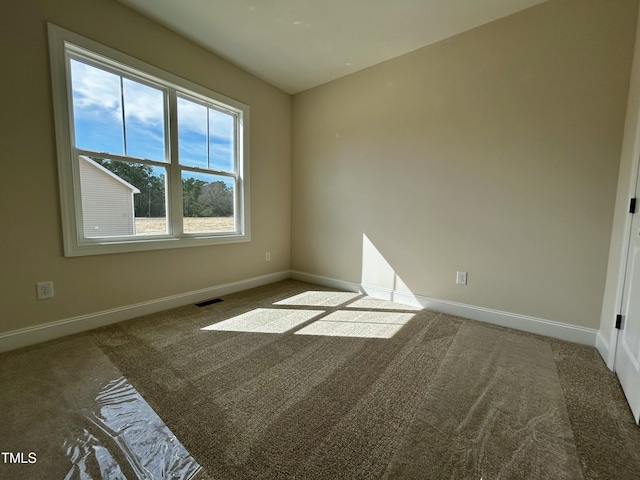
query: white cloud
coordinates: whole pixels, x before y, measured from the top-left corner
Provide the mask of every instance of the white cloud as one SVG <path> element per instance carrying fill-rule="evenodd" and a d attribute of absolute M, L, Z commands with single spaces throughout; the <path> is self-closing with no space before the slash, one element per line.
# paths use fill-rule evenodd
<path fill-rule="evenodd" d="M 231 115 L 186 99 L 178 97 L 178 117 L 181 153 L 192 160 L 191 164 L 202 166 L 206 165 L 207 148 L 205 139 L 207 134 L 207 113 L 209 117 L 210 163 L 213 168 L 220 167 L 227 170 L 229 161 L 233 156 L 233 149 L 235 117 Z M 77 125 L 87 122 L 101 126 L 102 132 L 122 129 L 122 105 L 120 76 L 97 67 L 72 59 L 71 64 L 73 99 L 75 120 Z M 127 129 L 127 145 L 135 154 L 150 158 L 149 148 L 163 150 L 164 138 L 164 118 L 165 98 L 162 90 L 123 77 L 124 112 Z"/>
<path fill-rule="evenodd" d="M 122 114 L 121 103 L 120 80 L 119 76 L 103 70 L 71 59 L 73 96 L 75 110 L 87 115 L 102 115 L 107 114 L 120 121 Z M 123 79 L 126 119 L 134 120 L 147 125 L 161 126 L 163 122 L 164 97 L 162 91 L 128 79 Z"/>
<path fill-rule="evenodd" d="M 125 114 L 127 120 L 131 118 L 148 125 L 162 125 L 164 114 L 164 96 L 162 91 L 127 79 L 123 80 L 124 92 Z"/>
<path fill-rule="evenodd" d="M 75 108 L 89 112 L 98 110 L 102 113 L 107 112 L 117 117 L 120 115 L 121 107 L 119 77 L 110 73 L 73 60 L 71 62 L 73 95 Z"/>
<path fill-rule="evenodd" d="M 179 97 L 177 100 L 178 110 L 178 121 L 179 129 L 182 130 L 182 129 L 202 135 L 206 135 L 206 107 L 203 106 Z"/>
<path fill-rule="evenodd" d="M 206 136 L 207 118 L 206 120 L 207 108 L 201 105 L 179 97 L 178 100 L 178 108 L 179 126 L 186 130 Z M 234 128 L 234 117 L 228 114 L 209 108 L 209 127 L 212 139 L 217 139 L 222 142 L 228 142 L 233 138 Z"/>
<path fill-rule="evenodd" d="M 213 109 L 209 109 L 210 117 L 209 119 L 211 136 L 220 139 L 225 142 L 229 142 L 233 138 L 234 130 L 234 117 L 228 114 Z"/>

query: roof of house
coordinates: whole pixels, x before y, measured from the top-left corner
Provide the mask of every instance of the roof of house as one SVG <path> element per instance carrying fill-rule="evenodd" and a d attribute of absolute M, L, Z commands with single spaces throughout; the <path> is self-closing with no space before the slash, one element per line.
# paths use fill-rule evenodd
<path fill-rule="evenodd" d="M 134 194 L 140 193 L 140 190 L 136 187 L 123 179 L 106 168 L 85 155 L 81 155 L 80 158 L 90 165 L 99 170 L 128 188 L 132 190 Z"/>

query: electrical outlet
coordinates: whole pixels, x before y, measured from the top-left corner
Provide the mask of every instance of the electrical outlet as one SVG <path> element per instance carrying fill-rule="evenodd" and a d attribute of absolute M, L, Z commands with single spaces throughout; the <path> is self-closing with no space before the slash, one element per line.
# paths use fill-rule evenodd
<path fill-rule="evenodd" d="M 461 285 L 466 285 L 467 283 L 467 272 L 459 271 L 458 270 L 456 277 L 456 284 Z"/>
<path fill-rule="evenodd" d="M 54 297 L 54 290 L 52 281 L 48 281 L 44 282 L 39 282 L 36 284 L 37 290 L 37 299 L 45 299 Z"/>
<path fill-rule="evenodd" d="M 271 254 L 270 252 L 266 252 L 265 255 L 265 260 L 266 262 L 270 262 L 271 260 Z"/>

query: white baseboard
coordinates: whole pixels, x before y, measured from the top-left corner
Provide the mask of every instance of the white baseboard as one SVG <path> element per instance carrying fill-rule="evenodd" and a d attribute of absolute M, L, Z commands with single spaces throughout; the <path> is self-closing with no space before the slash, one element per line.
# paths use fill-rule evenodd
<path fill-rule="evenodd" d="M 610 370 L 614 371 L 614 359 L 611 355 L 610 344 L 604 338 L 600 332 L 598 332 L 596 338 L 596 348 L 602 357 L 605 363 Z"/>
<path fill-rule="evenodd" d="M 352 282 L 339 280 L 298 271 L 291 271 L 291 278 L 332 288 L 362 293 L 374 297 L 423 308 L 461 317 L 559 339 L 595 347 L 598 334 L 597 330 L 534 317 L 432 298 L 380 287 Z M 601 338 L 601 344 L 605 345 Z"/>
<path fill-rule="evenodd" d="M 210 299 L 264 285 L 289 278 L 337 289 L 356 292 L 379 298 L 497 325 L 596 347 L 603 357 L 609 368 L 614 369 L 610 364 L 609 345 L 596 330 L 543 319 L 416 295 L 410 293 L 295 271 L 284 271 L 270 274 L 140 303 L 56 321 L 41 325 L 16 330 L 0 334 L 0 352 L 9 351 L 126 320 L 161 311 Z"/>
<path fill-rule="evenodd" d="M 0 352 L 12 350 L 73 334 L 149 314 L 181 306 L 195 303 L 290 278 L 290 271 L 284 271 L 202 289 L 140 303 L 70 318 L 8 332 L 0 334 Z"/>
<path fill-rule="evenodd" d="M 361 287 L 362 286 L 358 283 L 335 279 L 318 275 L 310 274 L 304 272 L 291 270 L 290 278 L 301 281 L 346 291 L 361 293 L 365 293 Z"/>

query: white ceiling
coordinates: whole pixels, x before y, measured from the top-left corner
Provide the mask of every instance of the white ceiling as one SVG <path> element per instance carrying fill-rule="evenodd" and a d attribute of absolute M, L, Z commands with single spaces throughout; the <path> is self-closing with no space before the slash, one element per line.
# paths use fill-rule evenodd
<path fill-rule="evenodd" d="M 547 0 L 118 0 L 290 94 L 299 92 L 355 72 L 540 3 Z"/>

